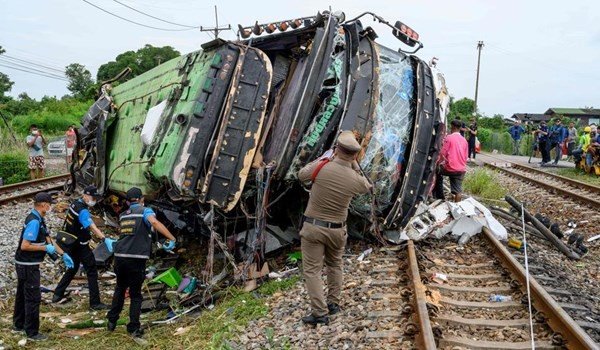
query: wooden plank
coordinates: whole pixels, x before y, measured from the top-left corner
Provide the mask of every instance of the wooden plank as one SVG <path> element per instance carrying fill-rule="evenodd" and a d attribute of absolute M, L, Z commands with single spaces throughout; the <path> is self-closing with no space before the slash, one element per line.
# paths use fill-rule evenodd
<path fill-rule="evenodd" d="M 441 301 L 444 304 L 459 308 L 472 309 L 518 309 L 523 308 L 523 305 L 519 303 L 511 301 L 512 302 L 480 302 L 464 301 L 447 298 L 442 298 Z"/>
<path fill-rule="evenodd" d="M 460 337 L 445 337 L 440 340 L 439 344 L 440 348 L 455 346 L 460 346 L 468 349 L 477 350 L 492 350 L 509 349 L 522 350 L 531 349 L 531 343 L 527 341 L 525 342 L 500 342 L 476 340 Z M 535 344 L 535 348 L 539 350 L 549 350 L 560 349 L 560 347 L 553 346 L 551 342 L 543 341 L 544 342 L 536 341 Z"/>
<path fill-rule="evenodd" d="M 373 311 L 368 313 L 368 317 L 371 318 L 390 317 L 399 317 L 403 314 L 399 311 L 389 310 L 385 310 L 381 311 Z"/>
<path fill-rule="evenodd" d="M 391 273 L 396 272 L 400 269 L 397 267 L 389 267 L 385 268 L 380 268 L 374 269 L 370 272 L 373 274 L 380 273 Z"/>
<path fill-rule="evenodd" d="M 450 264 L 444 263 L 440 264 L 436 264 L 436 266 L 440 266 L 445 267 L 459 269 L 472 269 L 485 268 L 489 268 L 497 266 L 498 265 L 493 262 L 489 262 L 485 263 L 481 263 L 469 265 L 464 265 Z"/>
<path fill-rule="evenodd" d="M 545 287 L 543 288 L 547 291 L 546 292 L 554 296 L 563 296 L 567 297 L 568 296 L 572 296 L 572 292 L 571 294 L 569 291 L 562 289 L 557 289 L 549 287 Z"/>
<path fill-rule="evenodd" d="M 558 305 L 564 309 L 576 310 L 583 311 L 588 311 L 589 309 L 589 308 L 582 305 L 569 303 L 558 303 L 560 304 Z"/>
<path fill-rule="evenodd" d="M 511 293 L 513 289 L 509 286 L 497 287 L 479 287 L 457 286 L 437 284 L 429 284 L 428 287 L 430 288 L 434 288 L 442 290 L 454 292 L 475 293 L 485 293 L 489 294 L 498 293 Z"/>
<path fill-rule="evenodd" d="M 576 322 L 580 327 L 589 329 L 593 329 L 600 332 L 600 323 L 590 322 L 577 320 Z"/>
<path fill-rule="evenodd" d="M 372 331 L 374 332 L 369 332 L 366 334 L 366 338 L 371 339 L 400 339 L 402 338 L 402 334 L 398 331 Z"/>
<path fill-rule="evenodd" d="M 371 296 L 372 299 L 374 300 L 393 299 L 399 299 L 403 297 L 399 294 L 400 293 L 396 294 L 376 293 Z"/>
<path fill-rule="evenodd" d="M 383 286 L 398 285 L 400 281 L 396 280 L 375 280 L 371 282 L 372 287 L 373 286 Z"/>
<path fill-rule="evenodd" d="M 458 316 L 440 316 L 433 319 L 436 321 L 443 324 L 449 324 L 463 326 L 477 326 L 493 328 L 515 327 L 516 328 L 529 328 L 529 319 L 492 320 L 494 319 L 477 319 L 465 318 Z"/>
<path fill-rule="evenodd" d="M 445 275 L 451 280 L 500 280 L 504 278 L 505 277 L 500 274 L 488 274 L 472 275 L 458 274 L 450 273 Z"/>

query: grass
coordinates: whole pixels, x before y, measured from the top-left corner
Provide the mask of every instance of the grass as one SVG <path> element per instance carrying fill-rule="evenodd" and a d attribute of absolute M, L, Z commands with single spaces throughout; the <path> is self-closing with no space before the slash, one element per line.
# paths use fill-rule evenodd
<path fill-rule="evenodd" d="M 600 186 L 600 176 L 593 174 L 587 174 L 581 170 L 573 168 L 567 169 L 559 169 L 555 174 L 562 176 L 583 182 L 598 186 Z"/>
<path fill-rule="evenodd" d="M 503 199 L 506 194 L 506 191 L 499 183 L 494 172 L 485 168 L 477 168 L 471 172 L 467 172 L 463 184 L 464 191 L 483 201 L 490 200 L 494 201 Z"/>
<path fill-rule="evenodd" d="M 156 326 L 147 330 L 144 338 L 149 343 L 146 349 L 232 349 L 228 341 L 243 331 L 250 321 L 266 316 L 270 310 L 264 300 L 270 295 L 293 287 L 299 280 L 298 275 L 280 281 L 270 280 L 253 292 L 245 292 L 238 288 L 231 288 L 227 290 L 224 296 L 212 310 L 204 310 L 197 319 L 183 317 L 179 322 L 173 324 Z M 83 335 L 75 339 L 72 330 L 58 328 L 52 323 L 48 321 L 42 321 L 42 331 L 51 331 L 51 340 L 43 343 L 33 344 L 29 343 L 21 349 L 33 349 L 35 345 L 56 349 L 77 349 L 98 348 L 101 343 L 102 348 L 130 350 L 144 348 L 135 343 L 126 333 L 123 326 L 118 327 L 117 331 L 110 333 L 101 328 L 92 333 Z M 0 334 L 0 339 L 4 339 L 4 345 L 12 348 L 17 347 L 17 341 L 22 338 L 9 334 Z M 165 312 L 150 313 L 147 319 L 164 319 Z M 3 317 L 0 324 L 3 329 L 7 329 L 11 326 L 8 317 Z M 188 330 L 180 335 L 173 335 L 181 326 Z M 289 345 L 284 341 L 277 348 L 289 349 Z M 105 314 L 99 313 L 96 318 L 101 320 Z M 269 329 L 266 335 L 269 341 Z M 271 335 L 270 342 L 274 342 Z"/>

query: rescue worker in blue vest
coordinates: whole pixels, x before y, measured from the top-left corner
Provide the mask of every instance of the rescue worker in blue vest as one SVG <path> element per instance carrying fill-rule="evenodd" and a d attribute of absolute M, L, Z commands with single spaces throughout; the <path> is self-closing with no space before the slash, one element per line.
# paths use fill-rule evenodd
<path fill-rule="evenodd" d="M 91 185 L 84 188 L 82 197 L 71 204 L 66 214 L 64 230 L 68 233 L 77 237 L 77 241 L 73 244 L 72 248 L 68 249 L 74 263 L 75 268 L 67 270 L 59 282 L 55 289 L 52 301 L 54 303 L 61 303 L 65 297 L 65 291 L 77 273 L 81 263 L 83 266 L 87 276 L 89 292 L 89 301 L 90 309 L 95 310 L 104 310 L 109 307 L 101 302 L 98 284 L 98 275 L 95 258 L 92 250 L 90 249 L 89 244 L 93 234 L 99 239 L 105 241 L 109 251 L 112 249 L 112 243 L 115 241 L 106 237 L 95 224 L 89 209 L 94 206 L 100 196 L 95 186 Z"/>
<path fill-rule="evenodd" d="M 41 300 L 40 279 L 40 272 L 39 267 L 47 253 L 51 255 L 62 254 L 62 258 L 68 270 L 73 268 L 73 260 L 57 246 L 51 240 L 44 218 L 55 202 L 49 194 L 41 192 L 34 196 L 34 208 L 26 218 L 20 237 L 15 256 L 15 261 L 17 277 L 17 289 L 14 308 L 13 321 L 13 331 L 26 333 L 28 339 L 35 341 L 48 340 L 47 336 L 39 332 L 39 308 Z"/>
<path fill-rule="evenodd" d="M 107 315 L 108 322 L 107 327 L 109 331 L 114 331 L 124 304 L 125 293 L 128 288 L 131 301 L 129 313 L 130 320 L 126 327 L 129 334 L 136 338 L 142 337 L 143 333 L 140 322 L 142 299 L 142 294 L 141 290 L 145 275 L 146 262 L 150 257 L 152 249 L 152 229 L 156 231 L 168 239 L 161 247 L 167 251 L 172 251 L 175 247 L 176 239 L 164 225 L 158 221 L 154 212 L 151 208 L 144 207 L 144 200 L 142 192 L 139 188 L 133 187 L 126 192 L 126 199 L 130 206 L 128 210 L 120 215 L 120 237 L 114 245 L 114 269 L 117 279 L 111 307 Z"/>

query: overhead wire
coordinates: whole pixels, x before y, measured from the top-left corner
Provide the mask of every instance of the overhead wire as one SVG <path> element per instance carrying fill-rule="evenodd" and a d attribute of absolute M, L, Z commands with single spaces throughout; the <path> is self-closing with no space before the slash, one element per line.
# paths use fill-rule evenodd
<path fill-rule="evenodd" d="M 61 74 L 53 73 L 48 71 L 42 70 L 25 65 L 9 61 L 4 60 L 3 61 L 1 55 L 0 58 L 0 63 L 8 64 L 8 65 L 20 67 L 21 68 L 30 70 L 49 75 L 55 76 L 61 78 L 66 78 L 66 77 L 63 72 L 62 76 Z"/>
<path fill-rule="evenodd" d="M 51 70 L 64 74 L 64 70 L 48 66 L 24 59 L 4 54 L 2 54 L 1 56 L 0 54 L 0 58 L 5 58 L 9 59 L 13 61 L 18 61 L 23 62 L 48 69 Z"/>
<path fill-rule="evenodd" d="M 45 74 L 32 71 L 15 67 L 8 66 L 1 64 L 0 65 L 1 67 L 5 67 L 7 68 L 16 70 L 33 74 L 46 77 L 49 78 L 55 79 L 57 80 L 68 81 L 68 79 L 50 75 L 47 75 Z"/>
<path fill-rule="evenodd" d="M 106 13 L 123 20 L 136 25 L 152 29 L 164 31 L 188 31 L 194 29 L 194 28 L 177 29 L 156 27 L 137 22 L 126 18 L 109 11 L 86 0 L 81 0 L 84 2 Z"/>
<path fill-rule="evenodd" d="M 192 29 L 198 29 L 201 27 L 197 26 L 192 26 L 178 23 L 169 21 L 163 19 L 149 14 L 139 10 L 122 2 L 117 0 L 112 0 L 115 2 L 123 6 L 143 15 L 169 24 L 175 25 Z"/>

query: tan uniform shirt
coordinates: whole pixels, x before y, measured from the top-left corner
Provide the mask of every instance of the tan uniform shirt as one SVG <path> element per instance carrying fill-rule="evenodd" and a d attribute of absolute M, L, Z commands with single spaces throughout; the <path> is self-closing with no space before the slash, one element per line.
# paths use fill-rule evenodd
<path fill-rule="evenodd" d="M 322 167 L 312 187 L 307 207 L 304 214 L 309 217 L 321 220 L 338 223 L 346 221 L 350 202 L 354 195 L 367 193 L 371 187 L 368 180 L 352 168 L 352 162 L 343 160 L 337 157 Z M 305 182 L 311 179 L 312 174 L 318 164 L 318 159 L 299 170 L 298 177 L 300 181 Z"/>

